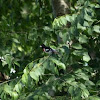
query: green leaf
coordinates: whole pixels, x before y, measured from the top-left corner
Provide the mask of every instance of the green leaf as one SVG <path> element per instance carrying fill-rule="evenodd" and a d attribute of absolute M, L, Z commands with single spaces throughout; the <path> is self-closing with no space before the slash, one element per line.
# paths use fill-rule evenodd
<path fill-rule="evenodd" d="M 6 64 L 8 63 L 4 60 L 2 60 L 2 66 L 8 65 Z"/>
<path fill-rule="evenodd" d="M 84 84 L 80 83 L 79 86 L 81 90 L 82 88 L 82 90 L 86 88 L 86 86 Z"/>
<path fill-rule="evenodd" d="M 4 57 L 6 62 L 9 66 L 10 67 L 11 67 L 12 57 L 8 54 L 6 54 L 5 57 Z"/>
<path fill-rule="evenodd" d="M 12 94 L 13 100 L 18 100 L 18 96 L 17 92 L 12 92 Z"/>
<path fill-rule="evenodd" d="M 75 75 L 78 76 L 76 78 L 78 79 L 89 80 L 89 76 L 88 78 L 87 74 L 83 73 L 81 69 L 75 71 Z"/>
<path fill-rule="evenodd" d="M 90 80 L 89 79 L 89 77 L 84 73 L 77 73 L 76 75 L 78 79 Z"/>
<path fill-rule="evenodd" d="M 85 20 L 89 21 L 93 21 L 93 19 L 91 18 L 92 17 L 87 14 L 86 13 L 84 17 L 85 19 Z"/>
<path fill-rule="evenodd" d="M 82 90 L 82 97 L 83 99 L 88 98 L 89 94 L 89 91 L 85 88 L 83 89 Z"/>
<path fill-rule="evenodd" d="M 21 83 L 17 83 L 19 84 L 16 84 L 14 90 L 16 90 L 19 94 L 21 92 L 22 88 L 22 87 Z"/>
<path fill-rule="evenodd" d="M 45 25 L 43 29 L 45 30 L 43 31 L 52 31 L 52 29 L 50 27 L 46 26 Z"/>
<path fill-rule="evenodd" d="M 65 64 L 53 57 L 50 57 L 50 60 L 54 63 L 60 67 L 58 68 L 64 69 L 65 70 L 66 68 Z"/>
<path fill-rule="evenodd" d="M 98 86 L 100 86 L 100 80 L 98 80 L 96 84 Z"/>
<path fill-rule="evenodd" d="M 50 1 L 54 1 L 58 2 L 62 0 L 0 0 L 0 46 L 0 70 L 1 74 L 0 79 L 0 93 L 0 99 L 5 100 L 63 100 L 100 100 L 100 91 L 99 93 L 100 83 L 99 74 L 100 56 L 99 58 L 100 46 L 100 35 L 99 37 L 100 29 L 100 0 L 68 0 L 71 4 L 70 14 L 65 14 L 67 15 L 57 17 L 52 15 L 51 9 L 51 5 Z M 42 48 L 38 47 L 43 43 L 47 45 L 46 46 L 57 47 L 60 53 L 46 57 L 44 52 L 42 54 Z M 12 79 L 2 82 L 2 76 L 6 76 L 7 74 Z M 14 68 L 16 71 L 16 73 L 10 73 L 10 68 Z M 64 74 L 59 73 L 59 69 L 64 69 Z M 49 94 L 53 89 L 54 90 L 53 97 Z M 66 25 L 69 21 L 72 24 L 66 27 Z M 53 29 L 51 25 L 52 23 L 53 27 L 58 29 Z M 94 57 L 90 58 L 89 54 Z M 95 54 L 91 54 L 91 52 L 95 52 Z M 6 82 L 9 84 L 5 86 Z M 59 11 L 60 7 L 57 6 Z M 63 13 L 62 11 L 59 15 Z M 92 83 L 95 82 L 96 84 Z M 66 42 L 69 41 L 69 45 L 68 42 Z M 38 82 L 38 84 L 35 83 Z"/>
<path fill-rule="evenodd" d="M 88 37 L 85 35 L 80 35 L 79 38 L 79 42 L 82 43 L 87 43 L 88 41 Z"/>
<path fill-rule="evenodd" d="M 100 5 L 98 3 L 97 5 L 96 3 L 95 8 L 100 8 Z"/>
<path fill-rule="evenodd" d="M 26 74 L 30 73 L 29 72 L 29 71 L 28 67 L 26 67 L 23 72 Z"/>
<path fill-rule="evenodd" d="M 77 14 L 76 13 L 71 16 L 71 20 L 69 21 L 74 22 L 77 17 Z"/>
<path fill-rule="evenodd" d="M 59 20 L 56 18 L 55 18 L 52 25 L 54 29 L 55 28 L 56 28 L 60 26 Z"/>
<path fill-rule="evenodd" d="M 8 64 L 10 64 L 12 60 L 11 56 L 7 55 L 6 54 L 5 59 Z"/>
<path fill-rule="evenodd" d="M 14 61 L 14 64 L 18 66 L 19 68 L 20 66 L 20 64 L 16 61 Z"/>
<path fill-rule="evenodd" d="M 77 56 L 78 56 L 82 57 L 85 51 L 86 50 L 74 50 L 72 53 Z"/>
<path fill-rule="evenodd" d="M 30 75 L 34 80 L 39 81 L 39 76 L 36 72 L 32 71 L 31 70 Z"/>
<path fill-rule="evenodd" d="M 65 16 L 67 21 L 71 22 L 71 16 L 69 15 L 67 15 Z"/>
<path fill-rule="evenodd" d="M 90 55 L 89 57 L 88 52 L 85 52 L 83 56 L 83 60 L 87 62 L 91 61 L 90 60 Z"/>
<path fill-rule="evenodd" d="M 70 51 L 69 50 L 67 46 L 66 45 L 61 47 L 63 48 L 65 53 L 68 55 Z"/>
<path fill-rule="evenodd" d="M 4 90 L 6 93 L 11 95 L 12 91 L 11 85 L 10 87 L 8 84 L 5 84 L 4 86 Z"/>
<path fill-rule="evenodd" d="M 68 90 L 68 91 L 73 97 L 74 93 L 74 86 L 70 86 Z"/>
<path fill-rule="evenodd" d="M 28 74 L 26 73 L 25 72 L 22 76 L 22 82 L 25 84 L 29 83 L 28 82 Z"/>
<path fill-rule="evenodd" d="M 53 73 L 56 73 L 58 76 L 59 73 L 57 67 L 55 67 L 55 65 L 52 61 L 51 63 L 49 59 L 48 61 L 47 61 L 43 63 L 43 67 L 47 69 Z"/>
<path fill-rule="evenodd" d="M 98 33 L 100 33 L 100 26 L 96 25 L 93 27 L 93 30 Z"/>
<path fill-rule="evenodd" d="M 79 86 L 78 85 L 77 82 L 74 81 L 69 84 L 75 87 Z"/>
<path fill-rule="evenodd" d="M 79 22 L 77 25 L 77 28 L 83 30 L 83 31 L 86 30 L 86 27 L 82 26 Z"/>
<path fill-rule="evenodd" d="M 89 96 L 88 100 L 100 100 L 100 97 L 96 96 Z"/>
<path fill-rule="evenodd" d="M 41 76 L 44 72 L 44 68 L 41 68 L 43 67 L 38 64 L 37 63 L 31 71 L 30 70 L 30 75 L 34 80 L 38 81 L 39 80 L 39 76 Z"/>
<path fill-rule="evenodd" d="M 4 100 L 2 99 L 6 98 L 5 92 L 2 92 L 0 96 L 1 98 L 1 100 Z"/>
<path fill-rule="evenodd" d="M 88 80 L 84 83 L 89 86 L 94 86 L 95 85 L 92 81 Z"/>
<path fill-rule="evenodd" d="M 53 24 L 53 28 L 62 27 L 64 25 L 66 25 L 67 21 L 65 16 L 60 16 L 62 17 L 56 18 L 54 19 Z"/>
<path fill-rule="evenodd" d="M 66 81 L 69 85 L 70 84 L 75 81 L 75 78 L 73 77 L 68 76 L 66 79 Z"/>
<path fill-rule="evenodd" d="M 90 26 L 88 22 L 86 21 L 84 21 L 84 27 L 89 27 Z"/>
<path fill-rule="evenodd" d="M 61 25 L 66 25 L 67 21 L 65 17 L 63 15 L 61 18 L 60 16 L 60 21 Z"/>
<path fill-rule="evenodd" d="M 88 28 L 88 33 L 89 35 L 93 35 L 93 30 L 90 26 L 90 28 Z"/>
<path fill-rule="evenodd" d="M 28 64 L 29 69 L 32 69 L 33 67 L 33 62 L 32 62 Z"/>
<path fill-rule="evenodd" d="M 47 85 L 51 83 L 52 81 L 56 80 L 56 77 L 55 76 L 51 76 L 46 83 Z"/>
<path fill-rule="evenodd" d="M 76 43 L 72 45 L 73 48 L 78 49 L 82 49 L 82 48 L 81 44 L 77 43 Z"/>

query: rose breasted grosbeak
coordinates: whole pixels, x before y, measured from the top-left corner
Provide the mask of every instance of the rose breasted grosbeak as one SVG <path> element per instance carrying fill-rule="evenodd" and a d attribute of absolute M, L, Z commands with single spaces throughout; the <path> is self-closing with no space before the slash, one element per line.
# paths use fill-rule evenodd
<path fill-rule="evenodd" d="M 57 51 L 56 50 L 46 46 L 43 44 L 40 46 L 42 48 L 44 52 L 51 54 L 57 54 Z"/>

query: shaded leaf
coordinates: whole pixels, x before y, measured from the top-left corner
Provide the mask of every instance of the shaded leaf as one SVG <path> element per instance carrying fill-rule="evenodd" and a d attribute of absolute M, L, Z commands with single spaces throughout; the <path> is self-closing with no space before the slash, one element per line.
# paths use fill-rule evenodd
<path fill-rule="evenodd" d="M 98 86 L 100 86 L 100 80 L 98 80 L 96 84 Z"/>
<path fill-rule="evenodd" d="M 62 48 L 63 48 L 65 53 L 68 55 L 70 51 L 69 50 L 67 46 L 62 46 Z"/>

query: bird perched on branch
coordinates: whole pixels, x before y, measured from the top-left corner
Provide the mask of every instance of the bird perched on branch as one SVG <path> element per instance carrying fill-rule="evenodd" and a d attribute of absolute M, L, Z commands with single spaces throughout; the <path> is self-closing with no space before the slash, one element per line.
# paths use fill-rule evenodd
<path fill-rule="evenodd" d="M 53 54 L 57 54 L 58 52 L 56 50 L 46 46 L 43 44 L 39 47 L 41 47 L 45 53 Z"/>

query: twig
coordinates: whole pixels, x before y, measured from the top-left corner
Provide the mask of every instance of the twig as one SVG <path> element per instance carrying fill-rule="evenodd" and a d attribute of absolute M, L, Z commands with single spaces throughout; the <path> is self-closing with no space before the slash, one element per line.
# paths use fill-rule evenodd
<path fill-rule="evenodd" d="M 19 78 L 21 78 L 21 75 L 20 77 L 9 80 L 4 82 L 0 83 L 0 85 L 2 85 L 11 81 L 15 80 Z"/>

